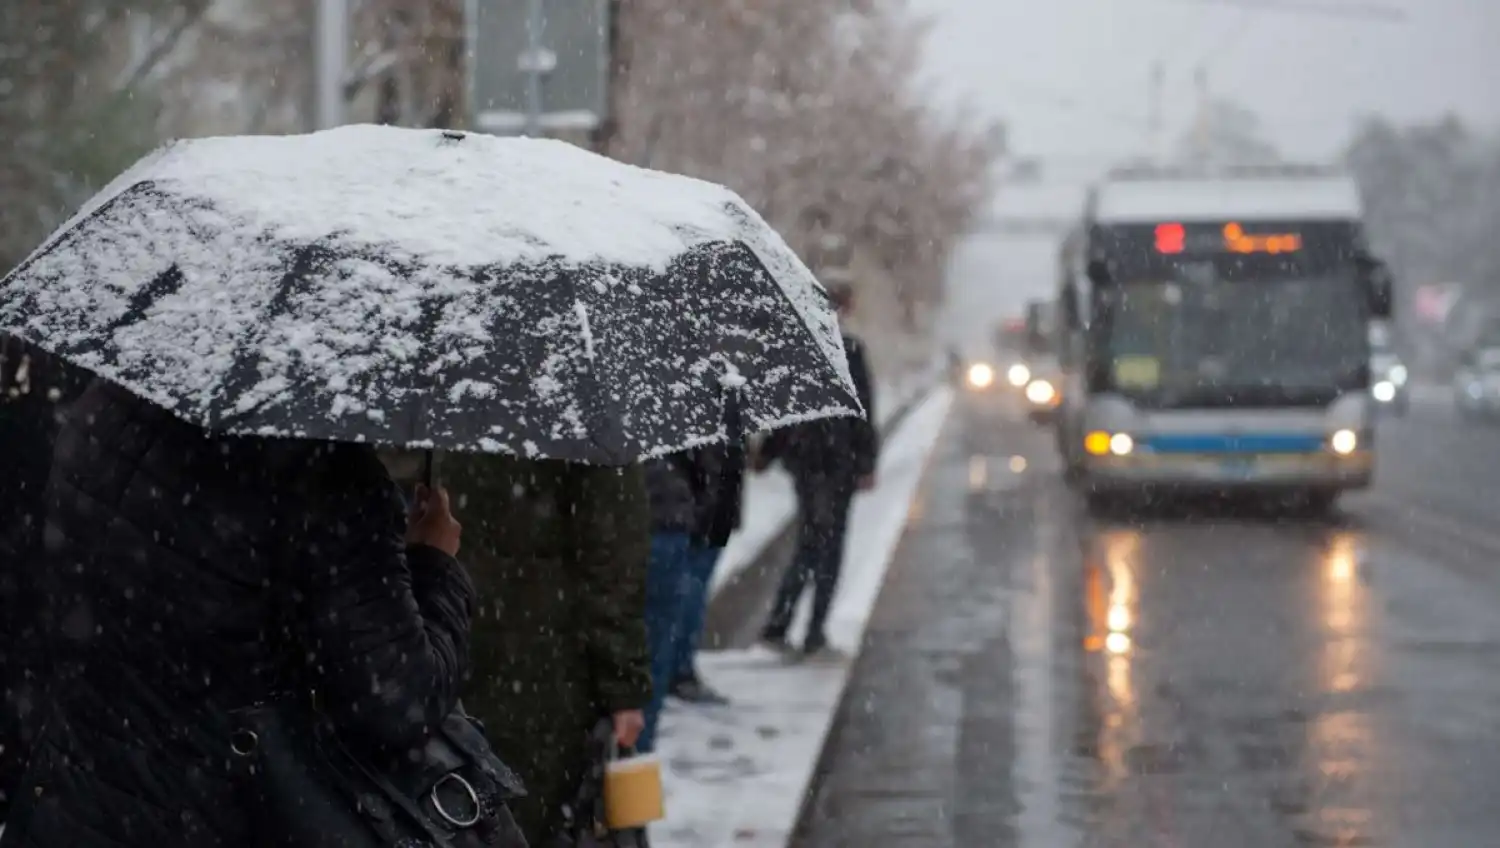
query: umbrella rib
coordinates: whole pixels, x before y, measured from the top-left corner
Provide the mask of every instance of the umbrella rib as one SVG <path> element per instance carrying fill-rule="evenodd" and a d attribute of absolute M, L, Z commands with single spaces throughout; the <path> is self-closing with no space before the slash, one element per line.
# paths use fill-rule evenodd
<path fill-rule="evenodd" d="M 232 363 L 220 384 L 220 389 L 208 415 L 208 426 L 212 429 L 222 429 L 231 425 L 232 418 L 245 416 L 254 410 L 248 410 L 233 411 L 236 398 L 257 379 L 263 355 L 259 343 L 264 337 L 270 323 L 289 311 L 290 298 L 298 284 L 306 278 L 319 251 L 317 245 L 307 245 L 297 249 L 287 271 L 283 276 L 261 319 L 250 332 L 250 340 L 238 346 Z"/>
<path fill-rule="evenodd" d="M 110 323 L 103 333 L 111 336 L 124 328 L 143 321 L 148 311 L 158 302 L 180 291 L 185 279 L 179 266 L 175 263 L 132 294 L 122 315 Z"/>
<path fill-rule="evenodd" d="M 113 368 L 118 364 L 121 346 L 114 338 L 123 329 L 145 321 L 152 306 L 179 291 L 186 280 L 179 266 L 175 263 L 131 294 L 122 313 L 106 325 L 99 334 L 90 336 L 81 344 L 69 348 L 64 353 L 72 356 L 91 351 L 97 352 L 106 367 Z"/>

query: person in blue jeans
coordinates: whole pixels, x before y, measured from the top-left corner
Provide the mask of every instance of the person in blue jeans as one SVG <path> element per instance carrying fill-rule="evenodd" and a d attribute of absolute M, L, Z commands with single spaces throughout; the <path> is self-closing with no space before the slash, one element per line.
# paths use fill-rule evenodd
<path fill-rule="evenodd" d="M 745 459 L 741 448 L 718 445 L 682 452 L 648 463 L 646 469 L 652 510 L 653 538 L 647 578 L 646 618 L 654 695 L 646 710 L 645 729 L 636 748 L 644 752 L 653 750 L 660 713 L 669 694 L 692 703 L 722 704 L 728 701 L 702 682 L 696 670 L 695 656 L 704 626 L 708 591 L 712 574 L 728 538 L 738 526 Z"/>

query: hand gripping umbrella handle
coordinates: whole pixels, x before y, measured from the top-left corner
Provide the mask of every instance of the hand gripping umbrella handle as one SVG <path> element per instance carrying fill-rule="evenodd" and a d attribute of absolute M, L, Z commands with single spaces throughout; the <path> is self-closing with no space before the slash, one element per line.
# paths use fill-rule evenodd
<path fill-rule="evenodd" d="M 726 389 L 724 396 L 723 421 L 725 429 L 727 444 L 730 449 L 743 446 L 748 435 L 745 431 L 744 415 L 742 405 L 742 396 L 739 388 L 735 387 Z"/>

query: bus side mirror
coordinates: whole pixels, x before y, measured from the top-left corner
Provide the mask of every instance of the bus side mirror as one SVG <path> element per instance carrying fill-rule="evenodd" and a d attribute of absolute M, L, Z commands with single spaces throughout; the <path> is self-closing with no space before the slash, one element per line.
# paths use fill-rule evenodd
<path fill-rule="evenodd" d="M 1359 280 L 1365 291 L 1372 316 L 1379 319 L 1389 319 L 1392 313 L 1394 296 L 1394 280 L 1388 265 L 1376 257 L 1363 253 L 1355 257 L 1356 268 Z"/>
<path fill-rule="evenodd" d="M 1096 285 L 1102 285 L 1108 283 L 1110 279 L 1110 274 L 1108 265 L 1104 260 L 1095 259 L 1088 262 L 1085 271 L 1086 275 L 1091 282 Z"/>

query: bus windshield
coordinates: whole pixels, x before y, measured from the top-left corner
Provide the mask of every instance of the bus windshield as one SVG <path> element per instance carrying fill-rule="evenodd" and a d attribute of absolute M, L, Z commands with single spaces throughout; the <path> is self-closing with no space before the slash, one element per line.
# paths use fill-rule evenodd
<path fill-rule="evenodd" d="M 1209 283 L 1172 280 L 1120 284 L 1108 293 L 1102 361 L 1108 387 L 1154 405 L 1218 405 L 1268 403 L 1327 403 L 1343 391 L 1359 388 L 1368 375 L 1369 350 L 1366 321 L 1352 274 Z"/>

